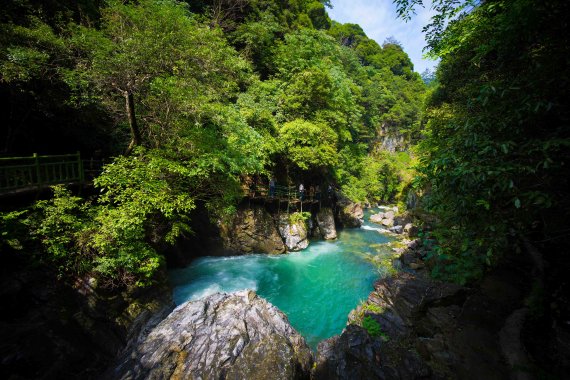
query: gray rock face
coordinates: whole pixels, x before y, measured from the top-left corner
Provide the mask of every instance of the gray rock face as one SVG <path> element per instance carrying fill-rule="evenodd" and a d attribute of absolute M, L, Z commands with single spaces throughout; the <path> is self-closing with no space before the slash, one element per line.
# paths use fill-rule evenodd
<path fill-rule="evenodd" d="M 381 367 L 380 347 L 381 343 L 371 338 L 363 328 L 353 325 L 349 325 L 340 336 L 335 336 L 319 343 L 315 369 L 313 375 L 313 379 L 331 380 L 342 379 L 381 379 L 385 378 L 383 369 Z"/>
<path fill-rule="evenodd" d="M 345 199 L 338 202 L 338 219 L 340 223 L 343 227 L 350 228 L 356 228 L 362 226 L 364 216 L 364 212 L 360 204 L 354 203 L 349 201 Z"/>
<path fill-rule="evenodd" d="M 336 336 L 319 343 L 315 369 L 313 373 L 313 380 L 334 380 L 357 379 L 367 380 L 404 379 L 415 379 L 430 378 L 431 372 L 428 366 L 423 363 L 418 354 L 413 351 L 401 350 L 396 357 L 391 356 L 392 352 L 386 348 L 386 343 L 378 339 L 371 338 L 364 328 L 354 325 L 348 325 L 340 336 Z"/>
<path fill-rule="evenodd" d="M 305 249 L 309 244 L 308 235 L 308 231 L 307 226 L 305 222 L 301 220 L 295 222 L 291 222 L 290 215 L 282 214 L 279 219 L 279 232 L 281 236 L 284 241 L 288 251 L 299 251 Z"/>
<path fill-rule="evenodd" d="M 406 207 L 408 210 L 412 210 L 418 207 L 419 205 L 419 198 L 417 194 L 412 190 L 409 190 L 406 197 Z"/>
<path fill-rule="evenodd" d="M 326 240 L 332 240 L 337 238 L 337 235 L 333 213 L 331 209 L 327 207 L 323 208 L 317 213 L 316 218 L 319 233 L 322 238 Z"/>
<path fill-rule="evenodd" d="M 418 353 L 412 342 L 418 329 L 424 330 L 449 323 L 449 320 L 438 320 L 438 318 L 448 316 L 449 310 L 445 309 L 440 313 L 439 305 L 445 305 L 454 299 L 464 297 L 464 288 L 456 285 L 435 282 L 431 280 L 416 277 L 407 273 L 400 273 L 394 277 L 381 280 L 375 284 L 375 289 L 369 296 L 367 304 L 374 305 L 376 310 L 383 310 L 379 313 L 372 312 L 361 305 L 349 315 L 349 324 L 342 334 L 319 344 L 314 379 L 407 379 L 430 378 L 434 375 L 425 357 Z M 371 338 L 366 330 L 354 324 L 364 315 L 368 316 L 377 322 L 387 339 Z M 423 317 L 427 310 L 427 316 Z M 444 349 L 438 351 L 444 353 Z"/>
<path fill-rule="evenodd" d="M 369 296 L 368 301 L 384 310 L 384 312 L 373 316 L 378 321 L 384 332 L 392 339 L 402 338 L 410 333 L 412 326 L 417 325 L 417 317 L 429 306 L 440 303 L 449 303 L 456 299 L 465 299 L 465 288 L 455 284 L 434 281 L 426 278 L 419 277 L 409 273 L 403 272 L 395 276 L 378 281 L 375 285 L 375 289 Z"/>
<path fill-rule="evenodd" d="M 304 340 L 291 326 L 283 313 L 251 291 L 241 291 L 230 294 L 215 294 L 201 300 L 185 303 L 176 308 L 173 312 L 146 336 L 142 336 L 132 349 L 124 353 L 110 377 L 117 379 L 166 379 L 171 378 L 206 379 L 309 379 L 312 361 L 311 352 Z"/>
<path fill-rule="evenodd" d="M 241 253 L 261 252 L 268 253 L 281 253 L 285 252 L 285 247 L 274 221 L 270 214 L 264 208 L 255 206 L 251 208 L 238 210 L 236 214 L 229 223 L 222 223 L 220 226 L 220 232 L 226 249 L 236 252 Z"/>
<path fill-rule="evenodd" d="M 406 145 L 406 143 L 403 136 L 396 134 L 390 134 L 382 136 L 382 143 L 381 145 L 383 150 L 394 152 L 404 149 Z"/>

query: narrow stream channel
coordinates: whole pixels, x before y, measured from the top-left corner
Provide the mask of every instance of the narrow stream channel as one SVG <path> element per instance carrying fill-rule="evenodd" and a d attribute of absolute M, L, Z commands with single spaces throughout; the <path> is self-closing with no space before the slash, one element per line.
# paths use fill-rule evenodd
<path fill-rule="evenodd" d="M 312 241 L 307 249 L 301 252 L 279 255 L 258 254 L 226 257 L 206 257 L 195 260 L 189 267 L 170 271 L 170 278 L 174 291 L 174 299 L 177 304 L 196 299 L 218 292 L 229 292 L 244 289 L 252 289 L 287 314 L 292 326 L 303 335 L 311 348 L 315 350 L 319 342 L 341 332 L 346 325 L 348 313 L 362 300 L 366 299 L 373 286 L 374 281 L 383 274 L 382 269 L 374 266 L 366 259 L 373 255 L 382 255 L 387 249 L 381 245 L 393 239 L 380 233 L 378 226 L 365 222 L 364 226 L 358 229 L 341 230 L 337 241 Z M 370 213 L 366 212 L 365 221 Z"/>

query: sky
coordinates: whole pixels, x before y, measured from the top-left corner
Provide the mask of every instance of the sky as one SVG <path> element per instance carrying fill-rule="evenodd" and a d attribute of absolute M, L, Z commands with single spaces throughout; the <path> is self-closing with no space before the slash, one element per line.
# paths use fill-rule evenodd
<path fill-rule="evenodd" d="M 422 50 L 426 44 L 422 30 L 423 26 L 427 25 L 431 16 L 434 12 L 428 8 L 417 7 L 415 16 L 407 22 L 397 18 L 396 7 L 391 0 L 330 0 L 333 8 L 327 10 L 332 19 L 341 23 L 354 23 L 360 25 L 368 37 L 373 39 L 381 45 L 388 37 L 392 36 L 399 41 L 414 64 L 414 71 L 421 73 L 427 68 L 433 69 L 436 65 L 435 61 L 422 58 Z"/>

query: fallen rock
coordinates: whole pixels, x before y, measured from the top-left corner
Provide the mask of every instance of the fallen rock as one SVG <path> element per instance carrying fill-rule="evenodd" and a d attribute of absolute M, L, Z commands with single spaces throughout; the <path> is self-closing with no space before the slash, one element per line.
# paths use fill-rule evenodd
<path fill-rule="evenodd" d="M 326 240 L 332 240 L 337 238 L 337 234 L 332 209 L 328 208 L 329 207 L 324 207 L 317 213 L 316 218 L 318 229 L 321 237 Z"/>
<path fill-rule="evenodd" d="M 410 223 L 412 223 L 412 219 L 411 215 L 407 212 L 405 212 L 403 213 L 395 216 L 394 219 L 394 223 L 399 225 L 403 225 L 404 226 Z"/>
<path fill-rule="evenodd" d="M 230 294 L 215 294 L 201 300 L 184 303 L 178 307 L 149 333 L 141 337 L 136 345 L 122 355 L 118 364 L 107 377 L 116 379 L 156 379 L 179 378 L 210 379 L 309 379 L 312 361 L 311 352 L 304 339 L 290 325 L 286 316 L 275 307 L 251 291 L 240 291 Z"/>
<path fill-rule="evenodd" d="M 407 246 L 408 248 L 413 250 L 419 248 L 420 244 L 420 240 L 419 239 L 415 239 L 408 243 Z"/>
<path fill-rule="evenodd" d="M 281 253 L 285 252 L 285 246 L 273 219 L 269 213 L 262 207 L 253 206 L 252 208 L 246 208 L 238 210 L 230 222 L 224 223 L 220 223 L 220 234 L 224 242 L 225 248 L 231 251 L 239 253 L 254 253 L 258 252 L 269 253 Z"/>
<path fill-rule="evenodd" d="M 370 221 L 374 223 L 381 224 L 384 217 L 384 213 L 378 213 L 370 216 Z"/>
<path fill-rule="evenodd" d="M 283 213 L 279 218 L 279 233 L 284 241 L 288 251 L 297 251 L 305 249 L 309 245 L 308 234 L 308 229 L 306 223 L 301 219 L 294 222 L 289 215 Z"/>

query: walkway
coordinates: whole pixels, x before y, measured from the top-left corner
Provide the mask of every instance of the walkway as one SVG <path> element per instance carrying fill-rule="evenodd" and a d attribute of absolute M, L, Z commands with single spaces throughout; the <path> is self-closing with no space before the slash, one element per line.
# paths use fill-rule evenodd
<path fill-rule="evenodd" d="M 101 171 L 102 162 L 93 160 L 82 160 L 79 152 L 74 154 L 58 155 L 48 155 L 40 156 L 34 153 L 31 157 L 16 157 L 0 158 L 0 195 L 4 195 L 28 191 L 41 190 L 57 184 L 84 184 L 87 180 L 91 179 Z"/>

